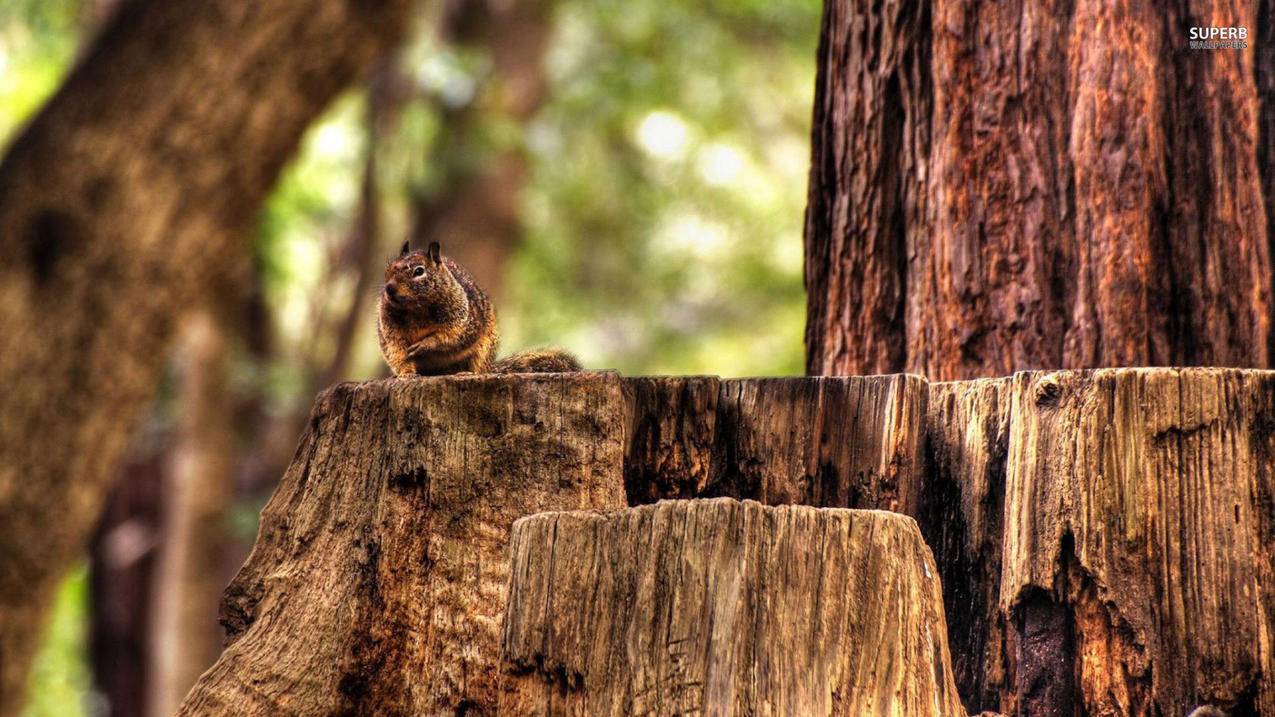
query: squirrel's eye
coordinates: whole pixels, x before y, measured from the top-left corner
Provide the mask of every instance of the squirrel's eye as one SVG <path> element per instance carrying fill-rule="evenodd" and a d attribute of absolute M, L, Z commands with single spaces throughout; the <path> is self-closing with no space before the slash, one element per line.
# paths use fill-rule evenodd
<path fill-rule="evenodd" d="M 416 266 L 412 274 L 413 278 L 419 278 L 424 276 L 426 272 L 425 267 L 421 266 Z"/>

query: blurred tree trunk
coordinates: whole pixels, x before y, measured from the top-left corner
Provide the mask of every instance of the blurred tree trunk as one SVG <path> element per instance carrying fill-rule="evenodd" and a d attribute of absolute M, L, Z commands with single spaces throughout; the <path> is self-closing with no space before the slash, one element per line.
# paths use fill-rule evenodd
<path fill-rule="evenodd" d="M 394 131 L 405 96 L 404 79 L 398 65 L 400 58 L 395 53 L 388 53 L 379 60 L 367 83 L 365 120 L 366 150 L 360 187 L 360 197 L 355 217 L 339 256 L 335 257 L 328 271 L 334 276 L 343 273 L 352 275 L 352 288 L 350 300 L 343 313 L 331 326 L 326 325 L 319 330 L 332 336 L 333 344 L 330 356 L 325 363 L 315 356 L 311 357 L 309 393 L 314 393 L 346 377 L 358 329 L 368 321 L 368 306 L 382 268 L 381 259 L 376 250 L 381 244 L 380 214 L 381 202 L 378 155 L 385 137 Z M 279 468 L 284 468 L 290 456 L 283 456 Z M 296 418 L 299 428 L 305 417 L 299 414 Z"/>
<path fill-rule="evenodd" d="M 151 586 L 160 531 L 162 495 L 167 455 L 162 441 L 150 434 L 141 439 L 121 470 L 89 549 L 89 661 L 92 672 L 93 688 L 101 694 L 112 716 L 145 714 L 148 650 L 150 638 Z"/>
<path fill-rule="evenodd" d="M 165 484 L 162 528 L 156 568 L 150 592 L 152 608 L 147 682 L 148 715 L 172 715 L 191 686 L 219 654 L 221 633 L 217 621 L 217 608 L 223 584 L 221 569 L 221 548 L 226 540 L 225 521 L 236 458 L 233 395 L 228 386 L 228 322 L 222 312 L 212 309 L 197 312 L 188 320 L 183 339 L 181 388 L 178 400 L 180 418 Z"/>
<path fill-rule="evenodd" d="M 468 269 L 498 305 L 502 296 L 507 261 L 522 236 L 521 197 L 530 172 L 521 139 L 511 147 L 481 136 L 494 122 L 507 121 L 522 130 L 541 105 L 545 95 L 544 57 L 551 31 L 552 0 L 519 0 L 513 3 L 496 0 L 454 0 L 445 6 L 439 32 L 443 41 L 461 49 L 480 49 L 491 63 L 474 100 L 458 108 L 443 107 L 443 131 L 429 162 L 444 174 L 438 192 L 417 197 L 413 239 L 418 244 L 439 240 L 457 261 Z"/>
<path fill-rule="evenodd" d="M 210 277 L 228 256 L 237 255 L 265 194 L 313 117 L 407 27 L 409 0 L 381 0 L 356 4 L 303 0 L 257 5 L 221 0 L 137 0 L 126 4 L 52 100 L 15 141 L 0 167 L 0 252 L 11 259 L 0 266 L 0 380 L 7 402 L 0 420 L 0 715 L 16 712 L 47 606 L 62 573 L 85 544 L 131 430 L 148 403 L 180 312 L 198 304 Z"/>
<path fill-rule="evenodd" d="M 829 0 L 825 9 L 814 115 L 811 183 L 806 221 L 807 369 L 811 375 L 913 371 L 941 380 L 1007 374 L 1020 369 L 1174 364 L 1264 367 L 1270 365 L 1272 269 L 1264 195 L 1270 195 L 1269 151 L 1258 130 L 1270 124 L 1269 103 L 1259 102 L 1258 87 L 1271 87 L 1272 54 L 1255 55 L 1258 29 L 1271 26 L 1269 9 L 1238 2 L 1211 3 L 1206 12 L 1186 3 L 1048 2 L 1041 6 L 983 1 L 883 5 Z M 1186 27 L 1245 26 L 1251 33 L 1246 50 L 1190 50 Z"/>

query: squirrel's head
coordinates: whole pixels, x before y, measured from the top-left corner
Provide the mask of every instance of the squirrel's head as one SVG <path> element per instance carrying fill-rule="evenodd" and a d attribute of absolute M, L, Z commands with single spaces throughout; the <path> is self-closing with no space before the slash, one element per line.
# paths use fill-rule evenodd
<path fill-rule="evenodd" d="M 442 257 L 439 242 L 432 242 L 426 251 L 411 251 L 408 242 L 404 242 L 399 255 L 389 261 L 385 270 L 385 282 L 381 299 L 383 307 L 387 316 L 401 324 L 424 328 L 451 326 L 464 320 L 467 312 L 467 298 L 464 290 Z"/>

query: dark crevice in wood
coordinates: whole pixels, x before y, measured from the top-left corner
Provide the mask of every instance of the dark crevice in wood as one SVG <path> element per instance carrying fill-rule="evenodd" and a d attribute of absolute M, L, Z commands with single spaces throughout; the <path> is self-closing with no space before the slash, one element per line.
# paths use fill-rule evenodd
<path fill-rule="evenodd" d="M 1070 610 L 1047 591 L 1033 587 L 1019 598 L 1014 621 L 1016 646 L 1014 691 L 1017 698 L 1017 714 L 1047 717 L 1072 717 L 1078 713 L 1077 706 L 1075 663 L 1075 627 Z"/>
<path fill-rule="evenodd" d="M 1261 181 L 1262 195 L 1265 199 L 1265 212 L 1268 253 L 1275 262 L 1275 21 L 1275 0 L 1258 0 L 1256 11 L 1257 22 L 1250 45 L 1254 56 L 1253 64 L 1258 102 L 1257 132 L 1258 166 Z M 1269 334 L 1268 356 L 1275 356 L 1275 330 Z M 1266 319 L 1275 327 L 1275 301 L 1273 301 Z"/>

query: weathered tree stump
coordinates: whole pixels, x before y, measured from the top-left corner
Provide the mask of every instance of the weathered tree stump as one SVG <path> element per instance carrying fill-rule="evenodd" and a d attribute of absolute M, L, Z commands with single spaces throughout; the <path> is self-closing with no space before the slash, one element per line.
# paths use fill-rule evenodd
<path fill-rule="evenodd" d="M 469 377 L 385 381 L 339 385 L 320 396 L 293 463 L 263 513 L 259 537 L 252 555 L 227 590 L 223 613 L 229 645 L 188 696 L 180 714 L 456 714 L 491 711 L 497 686 L 499 626 L 506 598 L 508 529 L 517 517 L 544 510 L 623 507 L 620 379 L 613 374 L 578 374 L 569 376 Z"/>
<path fill-rule="evenodd" d="M 225 596 L 228 649 L 187 699 L 185 712 L 493 711 L 499 702 L 498 642 L 505 592 L 507 530 L 514 519 L 544 510 L 621 507 L 669 496 L 755 498 L 767 503 L 890 508 L 916 517 L 942 577 L 954 678 L 967 710 L 1047 714 L 1169 715 L 1210 703 L 1241 714 L 1275 714 L 1275 373 L 1216 369 L 1116 369 L 1091 372 L 1025 373 L 1006 378 L 931 384 L 912 376 L 721 380 L 711 377 L 621 378 L 613 374 L 427 379 L 340 386 L 322 396 L 294 462 L 264 514 L 257 548 Z M 631 615 L 635 605 L 583 601 L 577 607 Z M 742 534 L 725 532 L 708 549 L 727 552 Z M 789 652 L 825 649 L 793 640 Z M 681 613 L 647 620 L 686 621 Z M 781 582 L 799 562 L 773 574 Z"/>
<path fill-rule="evenodd" d="M 732 714 L 819 715 L 964 715 L 952 678 L 937 570 L 913 520 L 897 513 L 786 506 L 772 509 L 753 502 L 721 500 L 668 501 L 613 513 L 586 511 L 541 514 L 517 521 L 513 530 L 511 584 L 503 643 L 510 688 L 502 697 L 502 715 Z"/>
<path fill-rule="evenodd" d="M 957 677 L 968 708 L 1055 714 L 1174 715 L 1208 703 L 1238 714 L 1275 715 L 1275 478 L 1275 372 L 1222 369 L 1121 369 L 1086 372 L 1020 373 L 1011 379 L 932 384 L 928 416 L 933 475 L 921 521 L 943 575 Z"/>

